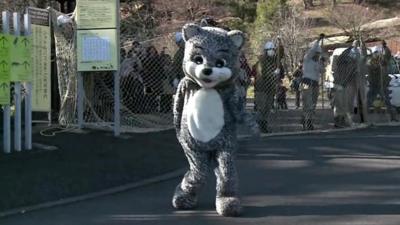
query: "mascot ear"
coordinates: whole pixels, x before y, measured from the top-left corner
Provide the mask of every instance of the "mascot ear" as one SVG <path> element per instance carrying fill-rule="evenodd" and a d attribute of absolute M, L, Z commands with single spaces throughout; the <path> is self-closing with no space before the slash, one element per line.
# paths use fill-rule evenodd
<path fill-rule="evenodd" d="M 191 24 L 185 24 L 182 30 L 183 36 L 184 41 L 186 42 L 188 40 L 192 37 L 197 35 L 201 33 L 202 28 L 199 26 L 195 24 L 189 23 Z"/>
<path fill-rule="evenodd" d="M 230 38 L 238 49 L 239 49 L 243 46 L 245 38 L 244 39 L 244 35 L 241 31 L 237 30 L 232 30 L 234 31 L 229 31 L 227 34 L 229 38 Z"/>

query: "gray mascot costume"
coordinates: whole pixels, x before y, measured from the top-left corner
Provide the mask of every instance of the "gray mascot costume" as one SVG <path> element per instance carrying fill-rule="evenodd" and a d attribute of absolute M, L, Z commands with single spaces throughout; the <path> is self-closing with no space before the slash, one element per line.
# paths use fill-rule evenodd
<path fill-rule="evenodd" d="M 238 179 L 234 161 L 237 147 L 236 124 L 241 123 L 248 125 L 254 136 L 260 135 L 257 124 L 253 118 L 245 112 L 244 106 L 236 80 L 240 71 L 238 60 L 240 49 L 244 43 L 243 33 L 239 31 L 226 31 L 220 28 L 212 27 L 201 27 L 194 24 L 186 24 L 183 29 L 183 38 L 185 42 L 185 50 L 183 62 L 183 69 L 186 76 L 179 82 L 174 104 L 174 122 L 178 139 L 188 160 L 190 169 L 176 188 L 172 201 L 173 206 L 177 209 L 191 209 L 197 207 L 197 195 L 201 187 L 205 182 L 210 169 L 214 168 L 217 180 L 216 210 L 222 216 L 238 216 L 241 212 L 241 207 L 238 195 Z"/>

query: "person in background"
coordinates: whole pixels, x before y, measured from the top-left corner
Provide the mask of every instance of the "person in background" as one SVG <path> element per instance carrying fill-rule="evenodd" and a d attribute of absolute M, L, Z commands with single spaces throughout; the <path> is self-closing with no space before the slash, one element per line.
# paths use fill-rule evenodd
<path fill-rule="evenodd" d="M 240 72 L 238 79 L 237 79 L 239 87 L 241 94 L 241 98 L 243 98 L 243 101 L 246 107 L 247 90 L 249 86 L 251 83 L 252 70 L 249 65 L 246 57 L 244 53 L 242 52 L 239 58 L 240 68 L 241 69 Z"/>
<path fill-rule="evenodd" d="M 277 100 L 277 108 L 280 109 L 288 109 L 286 98 L 286 93 L 288 89 L 284 86 L 283 81 L 284 80 L 280 80 L 278 81 L 277 94 L 276 98 Z"/>
<path fill-rule="evenodd" d="M 165 73 L 160 56 L 154 46 L 150 46 L 146 48 L 146 53 L 142 62 L 143 68 L 143 80 L 145 87 L 145 94 L 148 100 L 146 101 L 148 112 L 153 112 L 157 111 L 158 105 L 159 107 L 158 101 L 163 91 L 163 87 L 162 83 L 165 78 Z"/>
<path fill-rule="evenodd" d="M 356 104 L 357 106 L 357 110 L 361 117 L 361 122 L 365 122 L 367 114 L 366 97 L 366 81 L 365 74 L 367 74 L 366 51 L 365 44 L 355 39 L 351 47 L 347 48 L 338 58 L 333 68 L 334 72 L 334 83 L 335 87 L 334 102 L 334 119 L 335 127 L 339 127 L 353 126 L 354 124 L 352 117 Z"/>
<path fill-rule="evenodd" d="M 303 116 L 303 130 L 314 130 L 314 125 L 313 121 L 318 98 L 319 92 L 319 82 L 323 67 L 321 60 L 322 50 L 322 46 L 321 46 L 324 36 L 322 33 L 319 38 L 313 45 L 306 53 L 303 60 L 303 67 L 302 71 L 303 73 L 303 77 L 301 81 L 301 85 L 300 89 L 302 94 Z"/>
<path fill-rule="evenodd" d="M 130 87 L 121 89 L 121 101 L 123 105 L 133 113 L 141 113 L 145 112 L 145 106 L 142 104 L 145 100 L 143 78 L 142 79 L 143 69 L 142 62 L 136 54 L 132 49 L 133 46 L 129 46 L 132 47 L 127 49 L 121 48 L 121 57 L 122 61 L 120 67 L 120 78 L 121 86 Z"/>
<path fill-rule="evenodd" d="M 273 108 L 275 93 L 276 95 L 277 82 L 283 78 L 284 74 L 283 66 L 281 62 L 283 54 L 281 43 L 278 45 L 278 49 L 273 41 L 269 41 L 265 43 L 263 52 L 255 66 L 257 68 L 257 72 L 255 76 L 255 109 L 258 114 L 257 121 L 259 125 L 262 132 L 267 133 L 268 131 L 268 121 L 271 109 Z"/>
<path fill-rule="evenodd" d="M 369 89 L 367 98 L 368 102 L 368 106 L 370 109 L 373 105 L 374 99 L 378 94 L 382 99 L 388 112 L 389 112 L 391 121 L 397 121 L 397 114 L 396 110 L 392 105 L 390 99 L 390 93 L 389 86 L 391 79 L 388 71 L 389 63 L 392 57 L 391 52 L 386 43 L 383 39 L 381 48 L 372 53 L 372 55 L 368 63 L 368 75 Z"/>
<path fill-rule="evenodd" d="M 173 67 L 172 60 L 171 56 L 167 53 L 168 49 L 167 47 L 163 47 L 162 51 L 160 53 L 160 58 L 164 73 L 165 77 L 165 78 L 162 83 L 163 88 L 163 92 L 160 98 L 160 112 L 165 113 L 173 112 L 172 111 L 173 96 L 175 92 L 173 84 L 173 81 L 175 77 L 175 73 L 173 73 L 172 69 Z"/>
<path fill-rule="evenodd" d="M 177 32 L 176 34 L 175 32 L 175 42 L 178 48 L 173 57 L 172 64 L 172 73 L 176 74 L 175 75 L 175 77 L 173 80 L 173 85 L 176 91 L 176 89 L 180 80 L 185 76 L 183 70 L 182 66 L 184 55 L 184 50 L 185 44 L 183 40 L 182 34 L 181 32 Z"/>
<path fill-rule="evenodd" d="M 300 86 L 301 80 L 303 76 L 303 72 L 302 70 L 303 64 L 302 59 L 298 64 L 295 70 L 292 75 L 292 80 L 291 87 L 292 89 L 295 93 L 295 103 L 296 109 L 299 109 L 300 107 Z"/>

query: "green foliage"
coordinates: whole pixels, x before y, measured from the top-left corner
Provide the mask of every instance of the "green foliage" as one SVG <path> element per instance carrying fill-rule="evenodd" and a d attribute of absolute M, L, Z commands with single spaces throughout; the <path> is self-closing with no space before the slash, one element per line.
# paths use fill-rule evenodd
<path fill-rule="evenodd" d="M 263 24 L 267 23 L 268 24 L 272 24 L 273 20 L 277 17 L 278 17 L 280 10 L 280 6 L 281 0 L 270 0 L 268 1 L 262 1 L 258 3 L 256 12 L 257 14 L 256 23 L 260 23 Z"/>
<path fill-rule="evenodd" d="M 255 49 L 255 54 L 260 54 L 259 50 L 262 45 L 267 39 L 272 37 L 274 32 L 274 28 L 281 16 L 282 12 L 286 9 L 287 5 L 286 0 L 264 0 L 257 3 L 256 14 L 256 18 L 252 28 L 252 37 L 250 41 L 253 49 Z"/>
<path fill-rule="evenodd" d="M 127 4 L 122 5 L 121 10 L 121 24 L 120 22 L 121 30 L 121 35 L 124 36 L 135 37 L 136 40 L 143 40 L 152 38 L 155 34 L 155 30 L 158 25 L 158 21 L 156 18 L 158 13 L 154 9 L 152 4 L 148 3 L 145 1 L 132 1 Z"/>
<path fill-rule="evenodd" d="M 227 3 L 234 16 L 241 18 L 243 21 L 248 22 L 254 22 L 256 15 L 257 3 L 253 1 L 245 0 L 232 0 L 234 1 L 230 1 Z M 222 1 L 221 3 L 218 4 L 222 4 Z"/>

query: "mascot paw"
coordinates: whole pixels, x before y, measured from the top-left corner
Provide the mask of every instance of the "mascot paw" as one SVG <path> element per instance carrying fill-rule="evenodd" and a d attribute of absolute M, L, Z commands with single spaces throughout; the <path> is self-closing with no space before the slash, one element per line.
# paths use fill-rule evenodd
<path fill-rule="evenodd" d="M 186 192 L 181 189 L 180 184 L 176 187 L 176 189 L 172 200 L 172 204 L 175 209 L 183 210 L 192 209 L 196 207 L 197 205 L 197 198 L 195 194 L 191 194 Z"/>
<path fill-rule="evenodd" d="M 240 205 L 240 200 L 236 197 L 217 197 L 216 200 L 216 210 L 218 214 L 223 216 L 232 217 L 238 216 L 241 214 L 242 210 L 241 203 Z"/>

